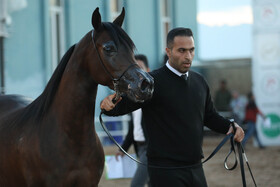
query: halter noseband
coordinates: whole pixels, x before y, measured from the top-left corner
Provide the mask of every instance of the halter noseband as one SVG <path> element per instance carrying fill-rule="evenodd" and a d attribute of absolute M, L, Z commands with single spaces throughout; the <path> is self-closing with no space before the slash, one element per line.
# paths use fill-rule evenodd
<path fill-rule="evenodd" d="M 112 80 L 114 88 L 114 90 L 116 93 L 116 95 L 115 100 L 117 101 L 120 97 L 120 92 L 118 88 L 118 86 L 119 82 L 126 72 L 133 66 L 137 65 L 138 64 L 134 63 L 128 66 L 126 70 L 123 72 L 119 78 L 114 78 L 112 74 L 109 72 L 104 63 L 102 59 L 98 50 L 94 41 L 94 30 L 92 30 L 91 35 L 93 45 L 98 55 L 99 60 L 102 66 L 105 71 L 110 77 Z"/>

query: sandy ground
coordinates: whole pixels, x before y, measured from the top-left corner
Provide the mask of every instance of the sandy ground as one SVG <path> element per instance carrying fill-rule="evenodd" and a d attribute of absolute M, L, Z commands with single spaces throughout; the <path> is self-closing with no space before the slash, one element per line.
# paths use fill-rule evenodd
<path fill-rule="evenodd" d="M 267 147 L 264 149 L 260 149 L 253 147 L 251 139 L 246 146 L 246 154 L 254 176 L 257 183 L 258 187 L 280 187 L 280 147 Z M 209 187 L 237 187 L 242 186 L 242 182 L 240 170 L 239 165 L 235 170 L 231 171 L 226 170 L 223 165 L 223 162 L 229 150 L 230 146 L 228 142 L 211 160 L 204 164 L 204 169 L 207 181 Z M 223 138 L 223 136 L 206 136 L 204 139 L 204 143 L 203 148 L 205 156 L 208 157 L 210 154 Z M 99 184 L 99 187 L 129 187 L 131 179 L 122 179 L 106 180 L 103 173 L 102 179 Z M 247 167 L 245 163 L 245 165 L 247 187 L 254 186 Z M 105 154 L 114 154 L 117 149 L 116 146 L 108 146 L 104 148 Z"/>

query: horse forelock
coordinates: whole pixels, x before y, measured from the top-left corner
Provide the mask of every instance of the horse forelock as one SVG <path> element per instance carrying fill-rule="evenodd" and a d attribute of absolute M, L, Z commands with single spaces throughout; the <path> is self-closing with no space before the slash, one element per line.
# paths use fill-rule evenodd
<path fill-rule="evenodd" d="M 113 40 L 116 42 L 117 46 L 123 45 L 128 49 L 132 51 L 136 50 L 135 49 L 135 45 L 134 43 L 125 31 L 120 27 L 112 23 L 108 22 L 103 22 L 102 24 L 104 28 L 108 31 Z"/>

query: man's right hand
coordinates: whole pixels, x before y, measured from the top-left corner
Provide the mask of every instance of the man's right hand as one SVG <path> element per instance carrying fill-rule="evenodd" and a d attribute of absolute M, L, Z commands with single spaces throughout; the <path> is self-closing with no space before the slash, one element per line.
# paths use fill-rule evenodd
<path fill-rule="evenodd" d="M 123 152 L 119 150 L 115 155 L 116 160 L 119 161 L 118 157 L 120 156 L 123 157 L 124 155 L 124 153 Z"/>
<path fill-rule="evenodd" d="M 109 111 L 113 109 L 116 105 L 117 103 L 121 101 L 122 98 L 121 97 L 117 100 L 116 104 L 115 102 L 114 104 L 112 100 L 116 97 L 116 93 L 115 93 L 111 95 L 110 95 L 103 99 L 100 105 L 101 110 L 103 109 L 107 111 Z"/>

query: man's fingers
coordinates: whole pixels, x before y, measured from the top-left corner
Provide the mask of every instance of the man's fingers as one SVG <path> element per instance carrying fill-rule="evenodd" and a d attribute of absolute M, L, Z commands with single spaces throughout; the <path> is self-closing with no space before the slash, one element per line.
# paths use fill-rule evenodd
<path fill-rule="evenodd" d="M 104 99 L 101 103 L 100 106 L 100 108 L 105 110 L 108 111 L 112 110 L 115 106 L 117 103 L 121 101 L 121 98 L 119 98 L 117 102 L 114 104 L 112 100 L 115 98 L 116 94 L 115 92 L 114 94 L 110 95 L 105 98 Z"/>
<path fill-rule="evenodd" d="M 244 132 L 242 128 L 238 126 L 234 137 L 234 140 L 238 142 L 242 142 L 242 141 L 244 137 Z"/>
<path fill-rule="evenodd" d="M 234 139 L 236 142 L 241 142 L 243 140 L 237 135 L 236 136 L 235 134 Z"/>
<path fill-rule="evenodd" d="M 119 161 L 118 157 L 121 156 L 117 153 L 115 156 L 116 160 Z"/>
<path fill-rule="evenodd" d="M 233 129 L 230 125 L 229 131 L 228 129 L 227 135 L 228 135 L 233 132 Z"/>
<path fill-rule="evenodd" d="M 110 100 L 112 101 L 114 97 L 115 98 L 116 97 L 116 93 L 109 95 Z"/>
<path fill-rule="evenodd" d="M 244 136 L 244 132 L 242 128 L 236 123 L 235 124 L 236 130 L 234 138 L 235 141 L 240 142 L 243 140 Z M 227 133 L 227 135 L 231 133 L 234 133 L 233 127 L 231 125 Z"/>
<path fill-rule="evenodd" d="M 118 151 L 115 155 L 116 160 L 119 161 L 119 156 L 123 157 L 125 155 L 120 151 Z"/>
<path fill-rule="evenodd" d="M 122 97 L 121 97 L 116 101 L 115 105 L 121 101 L 122 99 Z"/>

